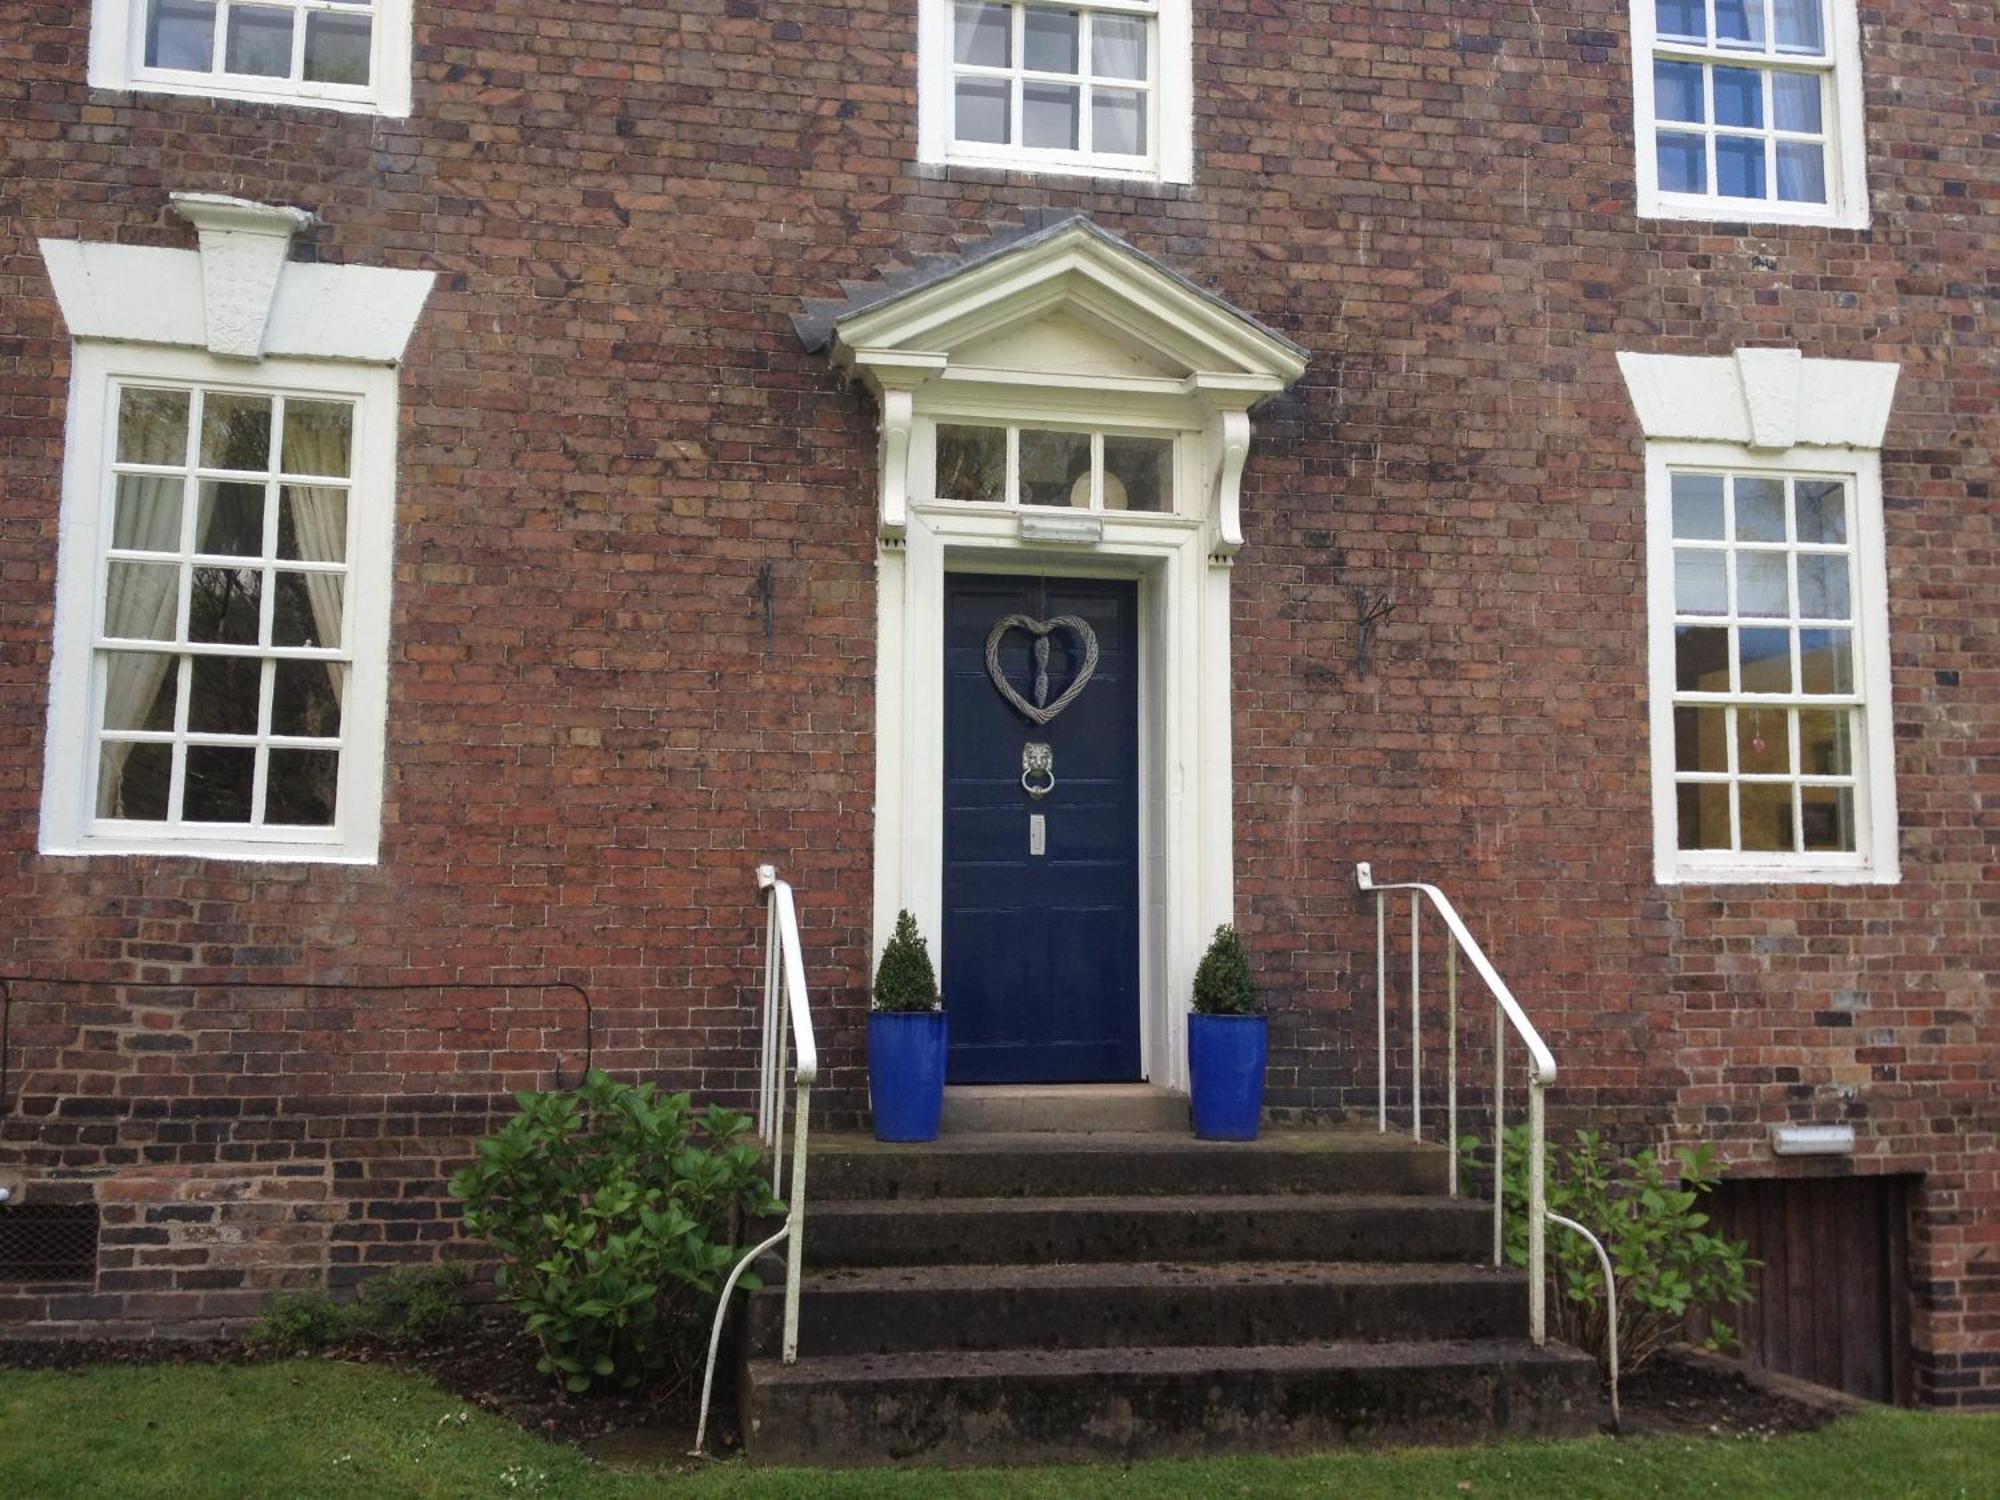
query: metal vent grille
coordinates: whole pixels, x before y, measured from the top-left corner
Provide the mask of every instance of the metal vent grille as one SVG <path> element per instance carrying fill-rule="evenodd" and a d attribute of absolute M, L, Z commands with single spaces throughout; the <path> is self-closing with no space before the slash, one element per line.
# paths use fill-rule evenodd
<path fill-rule="evenodd" d="M 89 1280 L 95 1277 L 99 1232 L 99 1211 L 94 1204 L 24 1204 L 0 1207 L 0 1280 L 21 1281 Z"/>

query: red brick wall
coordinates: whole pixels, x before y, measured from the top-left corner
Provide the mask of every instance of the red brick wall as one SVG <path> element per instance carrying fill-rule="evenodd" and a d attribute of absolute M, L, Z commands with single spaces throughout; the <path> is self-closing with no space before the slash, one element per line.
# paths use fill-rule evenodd
<path fill-rule="evenodd" d="M 797 302 L 1041 204 L 1082 210 L 1310 347 L 1313 368 L 1259 423 L 1236 586 L 1236 735 L 1239 911 L 1279 1013 L 1273 1103 L 1330 1112 L 1372 1105 L 1372 921 L 1351 892 L 1352 861 L 1445 879 L 1563 1059 L 1558 1115 L 1639 1137 L 1714 1138 L 1745 1171 L 1771 1171 L 1765 1128 L 1779 1119 L 1853 1119 L 1862 1171 L 1920 1172 L 1918 1341 L 1931 1399 L 2000 1404 L 2000 1096 L 1987 995 L 1996 965 L 1991 839 L 1999 702 L 1993 330 L 1995 143 L 1985 119 L 2000 23 L 1952 0 L 1863 7 L 1874 228 L 1866 233 L 1637 222 L 1622 3 L 1196 5 L 1197 185 L 1123 190 L 914 164 L 914 5 L 715 0 L 665 6 L 417 0 L 416 115 L 406 122 L 88 91 L 84 7 L 44 0 L 0 21 L 0 900 L 0 970 L 45 975 L 354 983 L 561 977 L 589 987 L 598 1062 L 741 1102 L 752 1063 L 756 861 L 776 857 L 799 886 L 829 1055 L 828 1116 L 856 1117 L 869 938 L 874 410 L 793 338 Z M 219 190 L 320 212 L 307 254 L 440 273 L 404 370 L 383 861 L 369 870 L 35 855 L 68 352 L 35 237 L 188 245 L 168 190 Z M 1611 356 L 1619 349 L 1711 355 L 1756 342 L 1904 365 L 1885 461 L 1904 880 L 1897 888 L 1664 891 L 1651 883 L 1640 441 Z M 187 1325 L 239 1315 L 268 1283 L 430 1248 L 449 1223 L 421 1216 L 498 1091 L 575 1063 L 572 1021 L 551 1016 L 518 1041 L 458 998 L 389 1001 L 270 991 L 239 1015 L 222 998 L 20 990 L 4 1151 L 31 1174 L 97 1182 L 108 1246 L 96 1294 L 0 1314 Z M 1355 670 L 1353 586 L 1397 591 L 1366 676 Z M 775 584 L 768 643 L 756 579 Z"/>

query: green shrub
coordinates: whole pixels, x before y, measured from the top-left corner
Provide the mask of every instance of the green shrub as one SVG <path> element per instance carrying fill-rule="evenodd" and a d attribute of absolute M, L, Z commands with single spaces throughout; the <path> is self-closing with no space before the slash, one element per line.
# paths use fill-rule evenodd
<path fill-rule="evenodd" d="M 1225 925 L 1218 928 L 1207 951 L 1198 966 L 1193 983 L 1193 1008 L 1197 1013 L 1213 1015 L 1252 1015 L 1260 1010 L 1258 991 L 1245 948 L 1233 926 Z"/>
<path fill-rule="evenodd" d="M 465 1226 L 490 1241 L 502 1259 L 495 1281 L 501 1300 L 518 1310 L 543 1351 L 538 1367 L 576 1393 L 607 1385 L 628 1388 L 659 1374 L 681 1375 L 693 1368 L 722 1282 L 742 1253 L 731 1244 L 732 1219 L 738 1210 L 758 1215 L 780 1209 L 762 1172 L 762 1151 L 740 1139 L 751 1125 L 747 1117 L 714 1107 L 696 1115 L 686 1094 L 660 1095 L 653 1084 L 627 1085 L 594 1070 L 576 1093 L 518 1094 L 519 1114 L 479 1145 L 476 1161 L 452 1178 L 451 1191 L 466 1204 Z"/>
<path fill-rule="evenodd" d="M 283 1354 L 310 1354 L 335 1345 L 357 1342 L 395 1347 L 429 1342 L 449 1332 L 464 1317 L 462 1290 L 468 1278 L 464 1266 L 448 1264 L 439 1266 L 406 1267 L 378 1275 L 363 1283 L 355 1300 L 341 1304 L 320 1288 L 277 1292 L 268 1301 L 264 1316 L 249 1337 L 251 1343 Z"/>
<path fill-rule="evenodd" d="M 941 1003 L 935 974 L 925 941 L 920 934 L 914 917 L 907 909 L 898 913 L 894 934 L 886 945 L 877 970 L 873 993 L 876 1009 L 889 1012 L 925 1012 L 937 1010 Z"/>
<path fill-rule="evenodd" d="M 346 1338 L 347 1310 L 320 1288 L 276 1292 L 267 1300 L 264 1315 L 249 1336 L 249 1343 L 285 1355 L 313 1354 Z"/>
<path fill-rule="evenodd" d="M 1545 1143 L 1547 1205 L 1551 1211 L 1583 1224 L 1603 1241 L 1616 1278 L 1621 1373 L 1631 1374 L 1679 1335 L 1689 1308 L 1739 1306 L 1751 1301 L 1747 1271 L 1759 1263 L 1747 1257 L 1747 1245 L 1706 1231 L 1710 1220 L 1696 1205 L 1720 1181 L 1711 1145 L 1675 1152 L 1676 1182 L 1654 1149 L 1623 1158 L 1597 1133 L 1579 1131 L 1574 1144 L 1560 1151 Z M 1601 1267 L 1586 1240 L 1560 1225 L 1546 1231 L 1552 1332 L 1608 1363 L 1608 1330 Z M 1525 1123 L 1503 1133 L 1504 1243 L 1507 1260 L 1518 1268 L 1527 1266 L 1529 1131 Z M 1733 1329 L 1715 1317 L 1707 1344 L 1711 1349 L 1733 1346 Z M 1460 1142 L 1462 1159 L 1476 1168 L 1481 1142 L 1469 1135 Z"/>
<path fill-rule="evenodd" d="M 451 1332 L 464 1319 L 463 1289 L 469 1277 L 465 1267 L 455 1262 L 437 1266 L 405 1267 L 372 1278 L 362 1284 L 356 1301 L 348 1306 L 352 1336 L 392 1346 L 429 1343 Z"/>

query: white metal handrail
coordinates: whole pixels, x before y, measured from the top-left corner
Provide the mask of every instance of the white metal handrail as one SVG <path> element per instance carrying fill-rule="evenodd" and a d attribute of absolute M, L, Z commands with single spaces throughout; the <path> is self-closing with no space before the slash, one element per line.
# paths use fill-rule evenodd
<path fill-rule="evenodd" d="M 810 1092 L 817 1075 L 817 1047 L 809 1007 L 796 907 L 792 890 L 771 865 L 759 865 L 755 876 L 767 906 L 762 1047 L 756 1127 L 771 1152 L 773 1186 L 783 1181 L 786 1098 L 784 1075 L 789 1057 L 795 1103 L 792 1147 L 792 1177 L 784 1226 L 741 1258 L 722 1287 L 707 1355 L 694 1455 L 703 1454 L 715 1366 L 730 1299 L 741 1276 L 758 1258 L 781 1243 L 788 1245 L 782 1359 L 787 1365 L 797 1360 L 805 1207 Z"/>
<path fill-rule="evenodd" d="M 1506 1035 L 1510 1025 L 1527 1050 L 1529 1145 L 1528 1266 L 1531 1342 L 1538 1346 L 1547 1342 L 1546 1272 L 1545 1089 L 1556 1077 L 1556 1060 L 1445 894 L 1434 885 L 1413 882 L 1376 884 L 1368 862 L 1355 867 L 1358 889 L 1375 896 L 1377 921 L 1378 1130 L 1388 1130 L 1388 892 L 1410 892 L 1411 1136 L 1422 1140 L 1421 919 L 1423 904 L 1427 900 L 1447 928 L 1446 1003 L 1448 1176 L 1451 1195 L 1458 1194 L 1457 1149 L 1457 959 L 1461 950 L 1495 1002 L 1493 1122 L 1494 1140 L 1493 1264 L 1502 1265 L 1504 1252 L 1502 1152 L 1504 1148 Z"/>

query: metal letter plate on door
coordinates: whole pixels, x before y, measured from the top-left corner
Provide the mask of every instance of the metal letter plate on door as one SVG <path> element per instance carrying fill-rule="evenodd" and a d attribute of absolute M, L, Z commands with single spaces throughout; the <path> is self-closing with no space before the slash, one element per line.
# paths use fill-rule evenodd
<path fill-rule="evenodd" d="M 1041 814 L 1030 814 L 1030 855 L 1034 857 L 1046 856 L 1046 816 Z"/>

